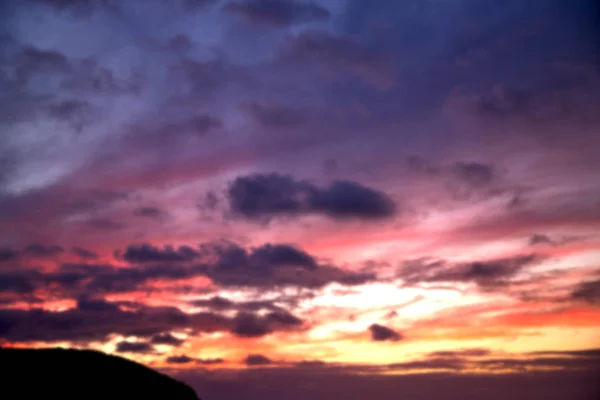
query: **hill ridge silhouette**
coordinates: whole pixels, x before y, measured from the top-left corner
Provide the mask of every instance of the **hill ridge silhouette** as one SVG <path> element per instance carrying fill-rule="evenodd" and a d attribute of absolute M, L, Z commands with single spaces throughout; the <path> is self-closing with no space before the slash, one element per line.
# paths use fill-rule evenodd
<path fill-rule="evenodd" d="M 66 400 L 90 397 L 112 399 L 139 399 L 200 400 L 192 388 L 183 383 L 136 362 L 114 355 L 105 354 L 99 351 L 54 348 L 36 349 L 0 348 L 0 368 L 2 375 L 0 386 L 0 398 L 5 400 L 55 398 Z"/>

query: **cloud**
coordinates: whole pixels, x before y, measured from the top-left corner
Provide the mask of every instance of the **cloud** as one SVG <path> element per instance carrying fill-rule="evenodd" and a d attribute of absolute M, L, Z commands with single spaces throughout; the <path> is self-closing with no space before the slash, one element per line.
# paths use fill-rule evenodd
<path fill-rule="evenodd" d="M 463 201 L 486 200 L 496 196 L 505 196 L 509 194 L 515 197 L 524 195 L 525 188 L 520 185 L 509 183 L 496 165 L 491 163 L 476 161 L 457 161 L 445 164 L 436 163 L 419 156 L 408 156 L 406 163 L 409 171 L 415 173 L 417 177 L 429 182 L 433 181 L 441 184 L 444 190 L 448 191 L 453 200 Z"/>
<path fill-rule="evenodd" d="M 213 94 L 232 85 L 246 84 L 248 79 L 247 73 L 243 69 L 220 58 L 206 61 L 199 61 L 189 58 L 187 58 L 170 68 L 170 74 L 174 79 L 174 81 L 183 83 L 188 91 L 191 91 L 191 94 L 205 96 L 209 94 Z M 199 101 L 196 97 L 195 102 Z"/>
<path fill-rule="evenodd" d="M 156 207 L 141 207 L 134 210 L 133 213 L 134 216 L 153 219 L 159 219 L 167 215 L 166 214 L 163 210 L 162 210 Z"/>
<path fill-rule="evenodd" d="M 458 162 L 454 167 L 455 174 L 463 181 L 474 187 L 482 187 L 489 186 L 494 180 L 496 176 L 495 170 L 491 165 L 474 162 Z"/>
<path fill-rule="evenodd" d="M 121 353 L 150 353 L 154 352 L 153 346 L 147 343 L 143 342 L 136 342 L 122 341 L 116 344 L 116 352 Z"/>
<path fill-rule="evenodd" d="M 228 318 L 212 313 L 201 313 L 187 314 L 174 307 L 151 307 L 138 304 L 131 310 L 124 310 L 119 303 L 113 303 L 102 300 L 80 299 L 76 307 L 61 311 L 49 311 L 41 309 L 20 310 L 16 309 L 0 309 L 0 337 L 13 342 L 104 341 L 112 334 L 119 334 L 123 336 L 134 336 L 148 338 L 178 329 L 188 328 L 195 332 L 228 331 L 232 323 Z"/>
<path fill-rule="evenodd" d="M 408 284 L 414 284 L 424 282 L 473 282 L 484 288 L 490 288 L 507 284 L 508 280 L 516 275 L 526 267 L 540 260 L 540 256 L 532 254 L 533 255 L 521 255 L 512 257 L 489 260 L 450 264 L 442 260 L 419 260 L 406 262 L 403 268 L 400 269 L 399 276 Z"/>
<path fill-rule="evenodd" d="M 279 244 L 275 245 L 271 244 L 267 244 L 256 248 L 249 254 L 249 259 L 250 263 L 285 266 L 287 265 L 303 267 L 309 269 L 314 269 L 318 266 L 316 260 L 309 254 L 293 246 L 285 244 Z"/>
<path fill-rule="evenodd" d="M 560 351 L 539 351 L 530 353 L 539 356 L 560 356 L 579 357 L 588 358 L 586 357 L 596 358 L 600 358 L 600 349 L 585 349 L 583 350 L 574 350 L 568 351 L 570 350 Z"/>
<path fill-rule="evenodd" d="M 111 0 L 39 0 L 29 0 L 30 2 L 52 7 L 59 11 L 69 10 L 73 10 L 82 15 L 88 15 L 98 9 L 117 10 L 118 8 L 118 2 Z"/>
<path fill-rule="evenodd" d="M 218 2 L 218 0 L 182 0 L 183 4 L 189 9 L 195 11 L 214 4 Z"/>
<path fill-rule="evenodd" d="M 184 343 L 184 340 L 178 338 L 169 333 L 164 333 L 162 334 L 157 335 L 153 336 L 150 340 L 150 343 L 155 344 L 167 345 L 174 346 L 179 346 Z"/>
<path fill-rule="evenodd" d="M 188 262 L 192 261 L 198 257 L 198 252 L 190 247 L 186 246 L 181 246 L 178 248 L 174 248 L 170 246 L 166 246 L 162 249 L 161 249 L 150 244 L 129 245 L 122 256 L 124 260 L 130 263 L 145 263 L 168 262 Z"/>
<path fill-rule="evenodd" d="M 175 139 L 179 139 L 187 137 L 201 137 L 215 130 L 222 128 L 223 124 L 220 119 L 211 115 L 199 114 L 180 121 L 165 124 L 160 126 L 147 129 L 139 139 L 145 141 L 152 139 L 149 143 L 153 145 L 158 145 L 170 143 Z M 132 131 L 132 138 L 139 134 L 138 128 Z M 141 130 L 144 131 L 143 127 Z"/>
<path fill-rule="evenodd" d="M 228 2 L 223 8 L 224 11 L 231 13 L 254 25 L 270 27 L 279 27 L 311 22 L 317 22 L 327 20 L 330 16 L 330 11 L 311 0 L 307 1 L 293 0 L 241 0 Z"/>
<path fill-rule="evenodd" d="M 219 199 L 215 193 L 211 191 L 210 191 L 205 194 L 203 198 L 198 201 L 197 205 L 198 209 L 215 210 L 219 204 Z"/>
<path fill-rule="evenodd" d="M 379 89 L 389 89 L 395 82 L 395 63 L 391 55 L 381 49 L 371 48 L 350 37 L 332 35 L 324 31 L 305 31 L 295 36 L 290 36 L 283 44 L 280 58 L 284 62 L 300 65 L 313 65 L 319 73 L 331 80 L 338 80 L 342 77 L 347 78 L 358 78 L 367 84 L 374 86 Z"/>
<path fill-rule="evenodd" d="M 221 358 L 209 358 L 205 359 L 196 359 L 195 362 L 200 365 L 213 365 L 223 363 L 225 360 Z"/>
<path fill-rule="evenodd" d="M 233 310 L 254 312 L 263 310 L 280 311 L 283 309 L 270 301 L 255 301 L 235 302 L 229 299 L 220 296 L 216 296 L 211 298 L 191 301 L 190 304 L 196 307 L 203 307 L 215 311 L 224 311 Z"/>
<path fill-rule="evenodd" d="M 186 364 L 190 363 L 194 361 L 194 359 L 189 357 L 185 355 L 180 355 L 178 356 L 172 356 L 168 357 L 165 361 L 169 364 Z"/>
<path fill-rule="evenodd" d="M 586 302 L 590 304 L 600 306 L 600 278 L 595 280 L 589 281 L 579 283 L 576 288 L 574 288 L 570 294 L 570 296 L 572 299 Z"/>
<path fill-rule="evenodd" d="M 318 288 L 334 282 L 344 285 L 359 285 L 376 279 L 374 274 L 349 271 L 332 265 L 322 265 L 312 256 L 302 250 L 287 244 L 270 244 L 248 249 L 233 243 L 207 243 L 195 250 L 188 246 L 158 248 L 150 245 L 129 246 L 123 258 L 133 265 L 122 267 L 110 265 L 79 263 L 64 263 L 55 271 L 44 272 L 33 269 L 0 273 L 3 290 L 14 293 L 28 293 L 51 288 L 64 296 L 80 294 L 104 294 L 133 292 L 137 290 L 152 290 L 152 283 L 157 282 L 183 281 L 201 276 L 209 277 L 216 285 L 242 287 L 293 287 Z M 209 301 L 199 300 L 192 303 L 199 307 L 205 307 L 217 310 L 233 309 L 243 311 L 271 310 L 276 311 L 282 310 L 270 302 L 256 301 L 232 304 L 228 299 L 215 298 Z M 118 251 L 116 257 L 121 257 Z"/>
<path fill-rule="evenodd" d="M 390 218 L 396 214 L 396 204 L 384 193 L 364 186 L 360 184 L 348 181 L 335 181 L 326 187 L 319 187 L 306 181 L 298 181 L 289 176 L 274 174 L 256 174 L 236 178 L 230 185 L 227 192 L 231 210 L 236 214 L 246 218 L 258 220 L 281 216 L 295 216 L 313 214 L 321 214 L 336 219 L 358 219 L 373 220 Z"/>
<path fill-rule="evenodd" d="M 20 253 L 16 250 L 9 248 L 0 248 L 0 262 L 11 261 L 15 260 L 19 257 Z"/>
<path fill-rule="evenodd" d="M 346 285 L 357 285 L 370 281 L 376 277 L 372 274 L 366 274 L 349 271 L 333 266 L 318 264 L 314 257 L 295 247 L 287 244 L 266 244 L 257 248 L 246 249 L 234 243 L 227 244 L 214 244 L 206 246 L 202 252 L 209 254 L 214 261 L 203 270 L 203 274 L 211 278 L 214 282 L 223 286 L 257 287 L 274 286 L 294 286 L 312 288 L 322 287 L 327 284 L 335 282 Z"/>
<path fill-rule="evenodd" d="M 565 144 L 567 148 L 559 150 L 586 150 L 585 147 L 598 143 L 595 136 L 590 132 L 600 121 L 595 111 L 600 105 L 600 76 L 595 66 L 579 62 L 545 64 L 545 71 L 539 78 L 523 87 L 523 84 L 497 83 L 484 93 L 472 94 L 459 94 L 448 99 L 448 110 L 456 111 L 470 117 L 490 132 L 504 133 L 503 140 L 513 139 L 523 135 L 534 138 L 539 145 L 561 145 L 565 129 L 577 130 Z"/>
<path fill-rule="evenodd" d="M 241 105 L 240 109 L 248 115 L 253 120 L 264 127 L 271 128 L 286 128 L 302 124 L 308 117 L 299 110 L 279 104 L 255 102 L 248 102 Z"/>
<path fill-rule="evenodd" d="M 264 316 L 246 312 L 239 312 L 234 319 L 234 323 L 232 332 L 239 337 L 248 338 L 253 338 L 265 336 L 270 334 L 277 330 L 282 330 L 295 329 L 299 327 L 303 324 L 302 320 L 287 312 L 272 312 Z"/>
<path fill-rule="evenodd" d="M 487 356 L 491 354 L 491 350 L 482 348 L 471 348 L 473 349 L 450 350 L 442 351 L 438 351 L 429 353 L 429 357 L 436 358 L 440 358 L 447 357 L 445 358 L 466 357 L 480 357 Z"/>
<path fill-rule="evenodd" d="M 63 247 L 56 245 L 46 246 L 39 244 L 33 244 L 28 246 L 24 249 L 24 253 L 31 257 L 40 258 L 52 258 L 65 252 Z"/>
<path fill-rule="evenodd" d="M 535 234 L 530 237 L 529 241 L 529 245 L 531 246 L 544 245 L 548 245 L 555 246 L 556 244 L 549 236 L 542 234 Z"/>
<path fill-rule="evenodd" d="M 32 275 L 39 276 L 37 273 L 33 274 L 33 273 L 21 272 L 17 272 L 0 273 L 0 292 L 8 293 L 25 294 L 32 294 L 36 290 L 37 286 L 36 282 L 34 280 Z"/>
<path fill-rule="evenodd" d="M 372 324 L 369 328 L 371 335 L 371 339 L 374 341 L 397 341 L 403 339 L 402 335 L 390 328 L 377 324 Z"/>
<path fill-rule="evenodd" d="M 218 296 L 216 296 L 209 299 L 204 299 L 191 301 L 190 304 L 197 307 L 205 307 L 211 309 L 222 311 L 224 310 L 228 310 L 232 309 L 236 307 L 236 303 L 228 299 Z"/>
<path fill-rule="evenodd" d="M 531 247 L 539 246 L 545 246 L 556 247 L 563 246 L 567 244 L 584 240 L 584 237 L 570 236 L 556 236 L 552 237 L 548 235 L 544 234 L 534 234 L 530 236 L 528 243 Z"/>
<path fill-rule="evenodd" d="M 257 354 L 250 354 L 244 359 L 244 363 L 249 366 L 256 366 L 269 365 L 275 363 L 270 359 L 263 355 Z"/>
<path fill-rule="evenodd" d="M 554 369 L 559 368 L 563 370 L 597 370 L 600 358 L 596 349 L 572 352 L 566 351 L 524 353 L 516 356 L 508 357 L 500 357 L 487 349 L 472 349 L 460 351 L 442 351 L 429 353 L 425 359 L 389 364 L 383 368 L 394 370 L 433 370 L 452 371 L 456 372 L 474 370 L 490 373 L 509 370 L 513 372 L 522 371 L 541 370 L 550 368 Z"/>
<path fill-rule="evenodd" d="M 465 369 L 466 367 L 464 360 L 457 358 L 446 358 L 442 357 L 440 358 L 435 358 L 398 363 L 391 364 L 386 367 L 392 370 L 443 370 L 460 371 Z"/>
<path fill-rule="evenodd" d="M 282 309 L 271 311 L 263 315 L 251 312 L 239 312 L 232 318 L 213 312 L 186 313 L 175 307 L 153 307 L 131 302 L 109 302 L 100 298 L 92 298 L 83 296 L 78 299 L 76 307 L 70 308 L 63 311 L 50 311 L 39 308 L 33 308 L 28 310 L 7 308 L 0 308 L 0 338 L 15 342 L 52 342 L 69 341 L 76 342 L 105 341 L 112 335 L 133 336 L 147 339 L 147 345 L 161 344 L 175 346 L 181 345 L 183 341 L 175 337 L 171 332 L 186 329 L 193 335 L 202 332 L 229 332 L 236 336 L 246 338 L 258 338 L 277 332 L 284 332 L 300 329 L 303 324 L 302 320 Z M 12 282 L 4 277 L 0 281 L 0 289 L 7 284 L 14 290 L 20 288 L 16 285 L 23 285 L 21 292 L 31 291 L 26 281 Z"/>
<path fill-rule="evenodd" d="M 98 258 L 98 254 L 90 250 L 84 248 L 78 247 L 73 247 L 71 250 L 72 253 L 82 259 L 87 260 L 93 260 Z"/>
<path fill-rule="evenodd" d="M 101 217 L 99 218 L 92 218 L 87 220 L 83 222 L 82 227 L 85 230 L 94 230 L 115 232 L 116 231 L 123 230 L 126 226 L 124 223 L 117 222 L 110 218 L 106 217 Z"/>

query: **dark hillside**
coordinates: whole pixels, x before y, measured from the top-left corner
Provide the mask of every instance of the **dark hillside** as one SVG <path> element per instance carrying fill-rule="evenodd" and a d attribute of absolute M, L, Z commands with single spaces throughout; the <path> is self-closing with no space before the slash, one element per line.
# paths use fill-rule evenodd
<path fill-rule="evenodd" d="M 139 399 L 198 400 L 194 391 L 186 385 L 169 377 L 134 362 L 119 357 L 107 355 L 100 352 L 91 351 L 56 349 L 31 350 L 19 349 L 0 349 L 0 370 L 2 374 L 0 382 L 0 398 L 5 400 L 20 399 L 83 399 L 87 398 L 124 399 Z"/>

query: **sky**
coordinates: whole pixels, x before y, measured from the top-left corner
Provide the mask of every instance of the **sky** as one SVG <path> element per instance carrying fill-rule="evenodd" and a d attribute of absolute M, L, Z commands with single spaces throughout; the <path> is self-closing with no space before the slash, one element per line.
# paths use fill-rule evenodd
<path fill-rule="evenodd" d="M 407 393 L 417 399 L 437 399 L 449 391 L 466 398 L 589 398 L 590 380 L 600 362 L 600 6 L 589 0 L 151 0 L 4 0 L 0 6 L 0 345 L 16 347 L 67 347 L 96 349 L 130 358 L 190 382 L 203 398 L 290 398 L 377 395 L 383 400 Z"/>

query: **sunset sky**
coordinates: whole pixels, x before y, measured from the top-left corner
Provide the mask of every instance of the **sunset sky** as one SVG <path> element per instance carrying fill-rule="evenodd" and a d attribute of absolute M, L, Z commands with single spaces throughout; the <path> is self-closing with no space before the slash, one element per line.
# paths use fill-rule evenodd
<path fill-rule="evenodd" d="M 0 6 L 0 345 L 22 347 L 60 346 L 95 349 L 123 356 L 195 383 L 226 394 L 228 378 L 266 392 L 271 380 L 305 382 L 293 390 L 329 399 L 319 386 L 344 387 L 339 379 L 351 377 L 356 393 L 397 386 L 432 390 L 419 372 L 460 381 L 475 376 L 580 376 L 600 364 L 600 312 L 600 9 L 594 0 L 204 0 L 4 0 Z"/>

